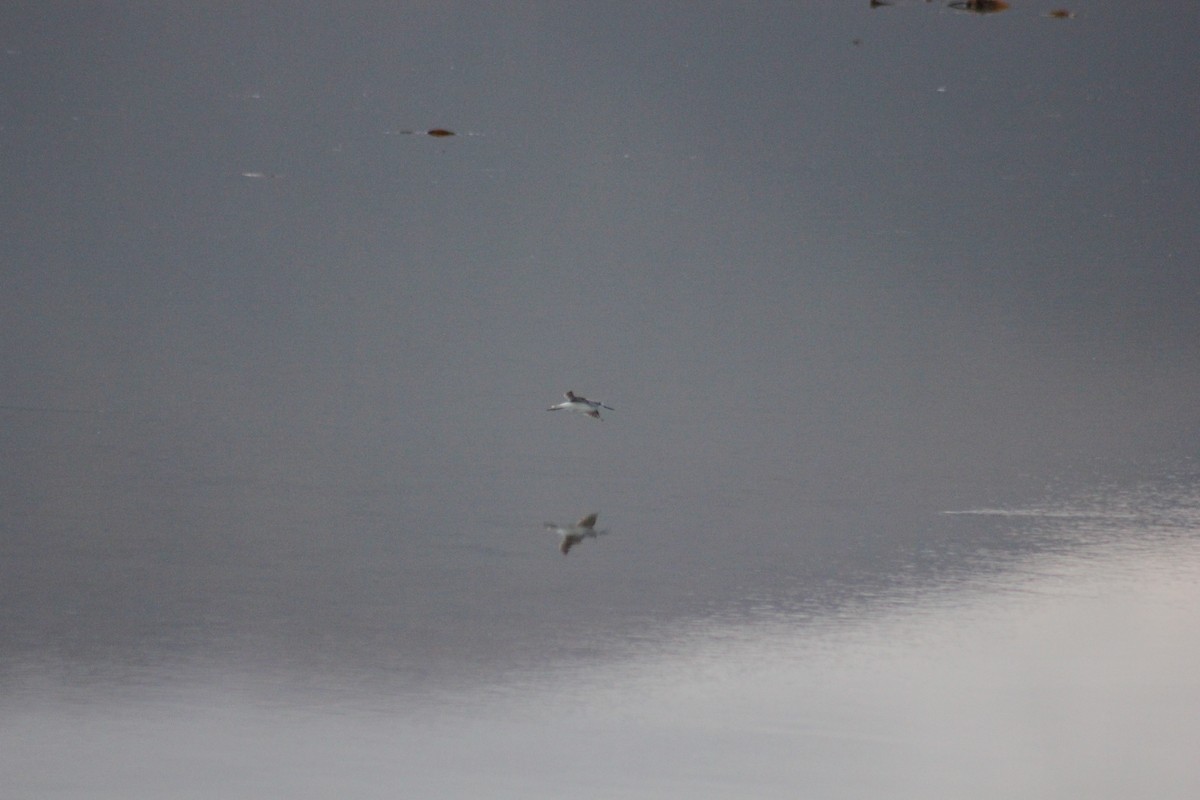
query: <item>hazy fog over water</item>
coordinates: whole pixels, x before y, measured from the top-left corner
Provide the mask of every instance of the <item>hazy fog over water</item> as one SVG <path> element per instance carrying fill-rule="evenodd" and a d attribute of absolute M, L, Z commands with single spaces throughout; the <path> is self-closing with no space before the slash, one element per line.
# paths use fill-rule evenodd
<path fill-rule="evenodd" d="M 1199 733 L 1170 710 L 1196 703 L 1194 605 L 1200 318 L 1196 94 L 1186 87 L 1200 60 L 1190 8 L 1016 2 L 992 15 L 899 0 L 894 4 L 561 4 L 181 3 L 13 4 L 0 11 L 0 602 L 0 770 L 31 796 L 392 796 L 404 787 L 433 796 L 661 796 L 680 789 L 702 797 L 963 793 L 955 774 L 980 776 L 978 796 L 1193 795 L 1180 747 Z M 599 749 L 613 767 L 580 765 L 538 730 L 627 741 L 629 750 Z M 545 521 L 568 523 L 595 511 L 606 534 L 562 555 Z M 602 419 L 544 410 L 569 389 L 612 406 Z M 549 761 L 511 762 L 496 741 L 546 746 Z M 1094 704 L 1126 725 L 1087 741 L 1074 737 L 1103 723 L 1079 710 Z M 1078 699 L 1051 721 L 1041 714 L 1046 687 Z M 1005 763 L 1026 764 L 1056 742 L 1067 749 L 1018 780 Z M 150 775 L 121 754 L 152 746 L 163 765 Z M 1121 757 L 1156 768 L 1109 775 L 1096 764 Z M 680 740 L 709 755 L 705 769 L 678 757 Z M 801 752 L 813 771 L 771 765 L 784 752 Z M 944 685 L 961 702 L 920 705 Z"/>

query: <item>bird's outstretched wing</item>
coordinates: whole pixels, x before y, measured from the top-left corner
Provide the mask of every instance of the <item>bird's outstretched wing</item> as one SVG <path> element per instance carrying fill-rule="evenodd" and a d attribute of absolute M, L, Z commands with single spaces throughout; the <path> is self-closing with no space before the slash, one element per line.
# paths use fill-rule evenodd
<path fill-rule="evenodd" d="M 577 527 L 590 529 L 593 528 L 597 521 L 598 517 L 598 512 L 584 517 L 577 523 Z"/>

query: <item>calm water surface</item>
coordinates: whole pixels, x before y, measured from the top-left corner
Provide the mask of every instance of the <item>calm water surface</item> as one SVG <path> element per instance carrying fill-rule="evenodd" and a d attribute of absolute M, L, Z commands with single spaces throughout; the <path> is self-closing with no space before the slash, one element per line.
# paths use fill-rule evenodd
<path fill-rule="evenodd" d="M 743 797 L 1197 798 L 1198 608 L 1200 197 L 1196 97 L 1178 77 L 1200 74 L 1191 6 L 1107 4 L 1012 3 L 1004 14 L 961 13 L 945 2 L 610 4 L 127 3 L 0 6 L 0 640 L 0 793 L 6 798 Z M 607 533 L 562 556 L 544 525 L 596 513 Z M 612 405 L 603 422 L 545 409 L 569 389 Z"/>
<path fill-rule="evenodd" d="M 863 574 L 816 589 L 763 583 L 756 597 L 701 613 L 679 613 L 665 603 L 637 623 L 619 603 L 611 626 L 585 616 L 577 626 L 553 613 L 494 621 L 500 632 L 536 649 L 535 660 L 493 646 L 496 656 L 467 670 L 452 665 L 475 649 L 459 642 L 449 654 L 398 655 L 412 647 L 403 625 L 374 641 L 372 653 L 324 653 L 310 642 L 289 648 L 267 635 L 259 652 L 234 646 L 218 631 L 200 632 L 207 646 L 172 654 L 166 644 L 83 646 L 71 656 L 39 650 L 6 659 L 0 758 L 9 788 L 21 797 L 295 797 L 490 796 L 513 797 L 793 796 L 798 787 L 828 797 L 1188 796 L 1200 786 L 1192 769 L 1200 688 L 1194 669 L 1200 650 L 1194 611 L 1200 599 L 1200 500 L 1186 474 L 1015 506 L 948 509 L 927 518 L 927 534 L 893 580 Z M 916 552 L 935 543 L 966 555 L 925 575 Z M 513 548 L 553 570 L 574 567 L 539 539 Z M 347 637 L 319 618 L 309 624 L 338 652 Z M 324 612 L 362 628 L 356 599 Z M 582 559 L 620 545 L 615 533 L 571 554 Z M 286 574 L 322 572 L 310 555 L 293 556 Z M 485 550 L 461 555 L 476 566 L 514 561 Z M 236 602 L 262 604 L 242 585 Z M 305 593 L 280 582 L 264 593 Z M 508 615 L 528 614 L 518 601 L 504 605 Z M 473 625 L 455 616 L 453 628 Z"/>

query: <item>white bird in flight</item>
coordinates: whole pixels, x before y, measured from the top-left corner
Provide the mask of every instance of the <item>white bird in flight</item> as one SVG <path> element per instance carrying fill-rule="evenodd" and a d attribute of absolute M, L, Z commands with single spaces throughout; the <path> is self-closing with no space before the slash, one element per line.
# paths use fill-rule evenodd
<path fill-rule="evenodd" d="M 568 390 L 565 394 L 566 401 L 551 406 L 547 411 L 560 410 L 570 410 L 580 412 L 597 419 L 601 419 L 599 409 L 615 410 L 613 408 L 596 401 L 591 401 Z"/>
<path fill-rule="evenodd" d="M 573 525 L 565 526 L 549 522 L 545 523 L 545 527 L 558 533 L 561 538 L 559 548 L 563 555 L 567 555 L 572 547 L 580 543 L 586 538 L 593 538 L 607 533 L 607 531 L 594 529 L 599 513 L 593 513 L 583 518 Z"/>

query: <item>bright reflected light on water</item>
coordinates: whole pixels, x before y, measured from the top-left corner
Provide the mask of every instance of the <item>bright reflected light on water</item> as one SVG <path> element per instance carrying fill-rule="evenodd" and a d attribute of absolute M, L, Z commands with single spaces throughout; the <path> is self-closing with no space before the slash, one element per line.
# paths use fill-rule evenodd
<path fill-rule="evenodd" d="M 1176 526 L 1174 536 L 1121 540 L 1126 524 L 1109 517 L 1107 541 L 1071 555 L 1037 557 L 1008 575 L 986 577 L 940 592 L 848 609 L 830 620 L 794 620 L 783 614 L 751 624 L 711 622 L 668 634 L 619 661 L 421 701 L 381 693 L 350 703 L 327 701 L 316 692 L 290 695 L 199 678 L 187 687 L 108 695 L 44 689 L 7 704 L 0 728 L 0 770 L 14 796 L 63 797 L 643 797 L 864 797 L 1193 797 L 1200 789 L 1193 756 L 1200 737 L 1200 686 L 1195 667 L 1200 661 L 1200 542 Z"/>

